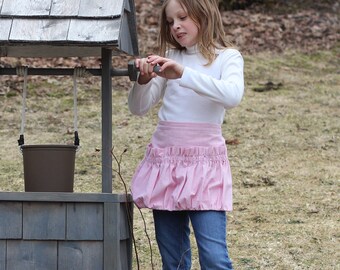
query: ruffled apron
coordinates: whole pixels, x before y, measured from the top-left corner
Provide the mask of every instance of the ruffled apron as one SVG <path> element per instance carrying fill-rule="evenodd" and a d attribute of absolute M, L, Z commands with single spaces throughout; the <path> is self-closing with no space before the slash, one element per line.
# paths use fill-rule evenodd
<path fill-rule="evenodd" d="M 184 123 L 164 121 L 160 121 L 152 137 L 151 142 L 148 146 L 144 158 L 138 167 L 132 180 L 131 190 L 133 198 L 138 207 L 172 211 L 177 210 L 217 210 L 232 211 L 232 180 L 225 142 L 222 134 L 220 125 L 203 123 Z"/>

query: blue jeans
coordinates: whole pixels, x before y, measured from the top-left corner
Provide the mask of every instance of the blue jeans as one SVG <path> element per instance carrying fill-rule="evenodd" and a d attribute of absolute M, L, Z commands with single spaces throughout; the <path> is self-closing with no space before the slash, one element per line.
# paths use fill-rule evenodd
<path fill-rule="evenodd" d="M 226 229 L 227 219 L 224 211 L 173 211 L 153 210 L 156 238 L 162 259 L 163 266 L 162 270 L 189 270 L 191 267 L 191 254 L 189 221 L 190 219 L 195 236 L 198 248 L 200 265 L 202 270 L 232 270 L 232 264 L 229 258 L 226 242 Z"/>

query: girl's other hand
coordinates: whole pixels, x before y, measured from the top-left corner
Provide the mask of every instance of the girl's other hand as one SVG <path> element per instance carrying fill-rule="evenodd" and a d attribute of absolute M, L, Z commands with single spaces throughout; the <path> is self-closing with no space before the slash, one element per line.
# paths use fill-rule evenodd
<path fill-rule="evenodd" d="M 158 64 L 160 67 L 160 69 L 158 73 L 157 71 L 157 75 L 168 79 L 176 79 L 181 78 L 184 70 L 184 67 L 176 62 L 174 60 L 158 56 L 159 55 L 152 55 L 148 57 L 147 56 L 147 61 L 151 66 L 153 70 L 154 66 Z"/>

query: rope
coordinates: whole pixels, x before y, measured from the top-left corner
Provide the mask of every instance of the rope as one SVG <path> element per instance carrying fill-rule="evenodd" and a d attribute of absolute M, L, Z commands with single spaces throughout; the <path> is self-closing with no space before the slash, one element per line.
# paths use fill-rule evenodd
<path fill-rule="evenodd" d="M 73 80 L 73 91 L 74 109 L 74 124 L 75 140 L 74 144 L 78 146 L 79 146 L 78 127 L 78 119 L 77 100 L 77 78 L 84 77 L 86 77 L 90 74 L 86 71 L 86 68 L 84 67 L 77 67 L 74 69 Z"/>
<path fill-rule="evenodd" d="M 24 132 L 26 121 L 26 107 L 27 89 L 27 85 L 28 67 L 26 66 L 18 66 L 16 69 L 16 74 L 19 76 L 24 76 L 23 93 L 22 103 L 21 120 L 21 125 L 20 136 L 18 142 L 19 146 L 23 145 L 24 143 Z M 74 69 L 73 80 L 73 86 L 74 84 L 73 90 L 74 112 L 74 125 L 75 139 L 74 144 L 78 146 L 79 146 L 78 127 L 78 121 L 77 98 L 77 78 L 89 76 L 89 73 L 87 72 L 85 67 L 77 67 Z"/>
<path fill-rule="evenodd" d="M 24 132 L 26 120 L 26 113 L 25 115 L 26 110 L 26 106 L 27 90 L 27 83 L 28 67 L 26 66 L 18 66 L 16 69 L 16 74 L 19 76 L 23 76 L 24 78 L 22 103 L 21 122 L 20 136 L 18 142 L 19 146 L 23 145 L 24 143 Z"/>

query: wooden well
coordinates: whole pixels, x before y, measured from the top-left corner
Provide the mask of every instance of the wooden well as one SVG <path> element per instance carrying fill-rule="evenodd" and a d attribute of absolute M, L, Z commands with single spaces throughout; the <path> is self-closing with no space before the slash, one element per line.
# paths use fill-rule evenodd
<path fill-rule="evenodd" d="M 42 192 L 34 193 L 27 192 L 23 193 L 9 193 L 0 193 L 0 269 L 31 270 L 67 270 L 76 269 L 83 270 L 110 269 L 119 270 L 132 269 L 132 244 L 130 228 L 132 219 L 132 207 L 130 196 L 111 194 L 94 194 L 46 193 Z"/>
<path fill-rule="evenodd" d="M 119 70 L 112 67 L 112 57 L 123 54 L 138 55 L 138 50 L 135 17 L 134 0 L 0 0 L 0 57 L 101 57 L 102 66 L 97 69 L 87 69 L 93 75 L 102 77 L 102 193 L 23 192 L 0 192 L 0 270 L 132 270 L 132 236 L 131 232 L 133 203 L 130 194 L 112 194 L 112 76 L 135 76 L 130 69 Z M 73 75 L 73 69 L 47 68 L 28 68 L 28 75 Z M 16 68 L 0 68 L 0 75 L 16 75 Z"/>

